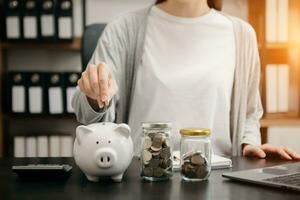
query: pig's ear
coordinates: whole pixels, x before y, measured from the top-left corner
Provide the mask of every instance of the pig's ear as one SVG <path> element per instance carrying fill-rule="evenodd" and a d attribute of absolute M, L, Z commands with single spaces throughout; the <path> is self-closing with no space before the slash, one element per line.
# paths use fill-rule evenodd
<path fill-rule="evenodd" d="M 115 131 L 119 132 L 120 133 L 126 137 L 126 138 L 130 137 L 130 133 L 131 131 L 130 127 L 126 124 L 122 123 L 123 124 L 119 124 L 115 129 Z"/>
<path fill-rule="evenodd" d="M 81 125 L 77 127 L 76 130 L 76 137 L 79 145 L 80 145 L 84 136 L 94 131 L 90 128 L 86 126 L 82 125 Z"/>

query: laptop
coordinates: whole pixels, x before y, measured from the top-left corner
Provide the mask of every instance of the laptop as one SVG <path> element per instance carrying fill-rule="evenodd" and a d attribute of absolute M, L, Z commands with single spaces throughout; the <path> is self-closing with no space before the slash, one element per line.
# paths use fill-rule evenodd
<path fill-rule="evenodd" d="M 222 174 L 223 177 L 239 181 L 252 183 L 262 185 L 275 187 L 294 190 L 296 191 L 300 191 L 300 162 L 296 162 L 298 163 L 280 165 L 271 167 L 267 167 L 263 168 L 247 170 L 233 172 L 225 173 Z"/>

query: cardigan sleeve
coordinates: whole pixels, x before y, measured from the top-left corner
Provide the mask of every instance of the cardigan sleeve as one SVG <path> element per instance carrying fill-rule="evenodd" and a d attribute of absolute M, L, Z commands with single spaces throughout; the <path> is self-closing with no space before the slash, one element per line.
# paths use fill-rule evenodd
<path fill-rule="evenodd" d="M 249 66 L 248 77 L 248 82 L 247 103 L 246 118 L 244 130 L 241 143 L 242 144 L 260 145 L 261 143 L 260 124 L 260 120 L 263 114 L 263 110 L 261 100 L 259 88 L 260 84 L 260 71 L 261 71 L 259 54 L 257 44 L 256 34 L 253 28 L 249 25 L 247 33 L 247 43 L 248 58 L 249 60 L 247 62 Z"/>

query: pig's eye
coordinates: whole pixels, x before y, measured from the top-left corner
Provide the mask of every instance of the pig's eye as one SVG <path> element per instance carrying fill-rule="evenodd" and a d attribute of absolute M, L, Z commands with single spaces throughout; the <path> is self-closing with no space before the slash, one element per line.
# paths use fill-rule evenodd
<path fill-rule="evenodd" d="M 109 143 L 111 143 L 110 139 L 108 142 Z"/>
<path fill-rule="evenodd" d="M 96 144 L 99 144 L 99 141 L 97 141 Z"/>

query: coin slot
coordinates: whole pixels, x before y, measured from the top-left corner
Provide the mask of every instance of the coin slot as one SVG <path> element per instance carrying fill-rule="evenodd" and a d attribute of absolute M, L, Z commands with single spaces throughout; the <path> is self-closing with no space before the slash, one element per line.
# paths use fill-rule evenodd
<path fill-rule="evenodd" d="M 101 157 L 101 162 L 103 162 L 103 157 Z"/>

